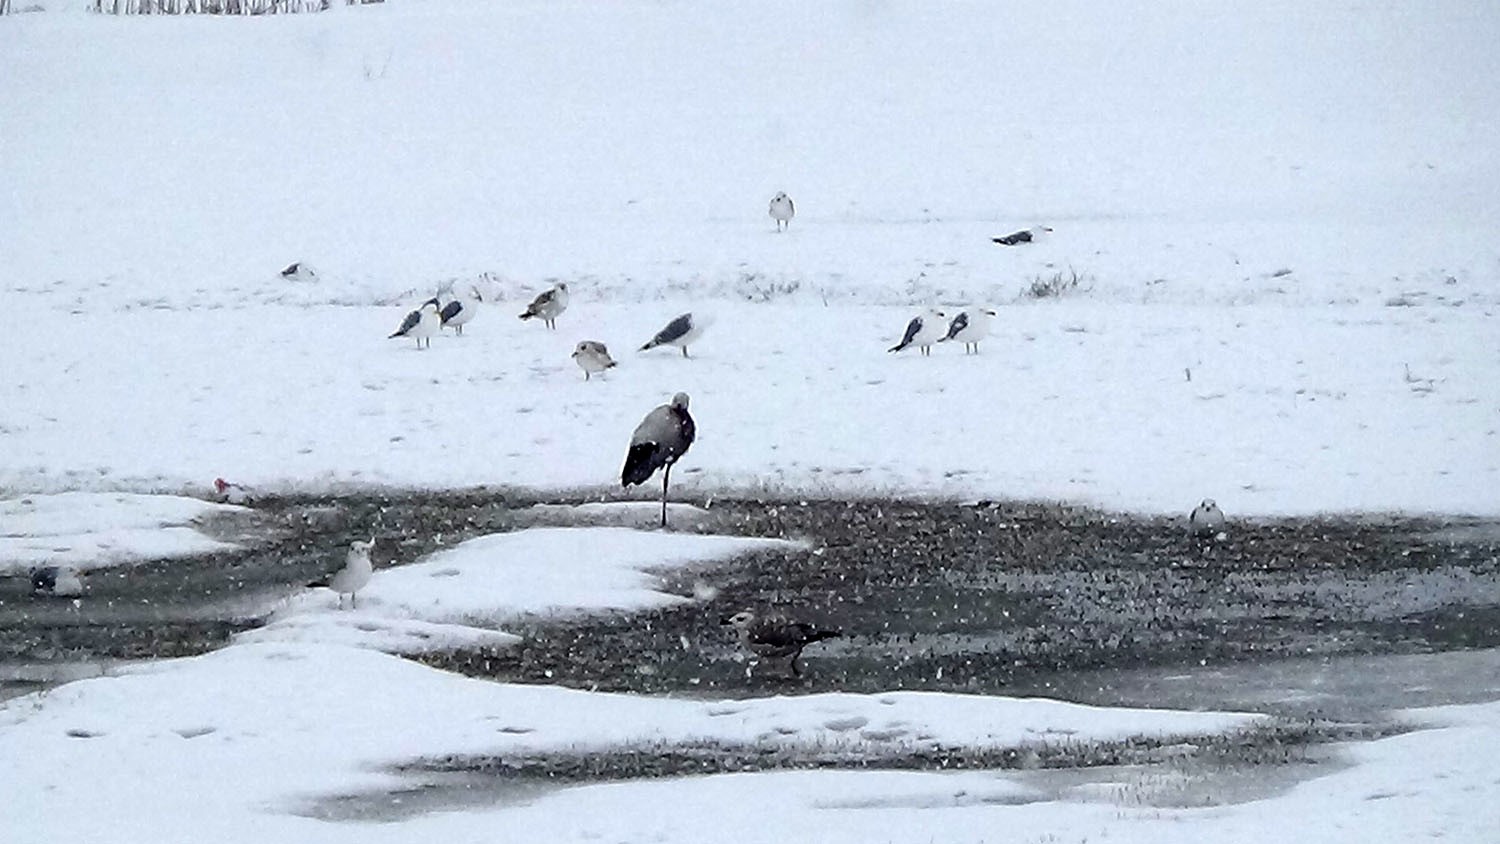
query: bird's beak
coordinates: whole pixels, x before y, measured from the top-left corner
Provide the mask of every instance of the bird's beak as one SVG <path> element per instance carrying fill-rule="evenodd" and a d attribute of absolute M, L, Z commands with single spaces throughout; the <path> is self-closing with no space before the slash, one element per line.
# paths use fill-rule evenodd
<path fill-rule="evenodd" d="M 732 624 L 732 616 L 722 616 L 720 622 L 721 626 L 728 626 Z"/>

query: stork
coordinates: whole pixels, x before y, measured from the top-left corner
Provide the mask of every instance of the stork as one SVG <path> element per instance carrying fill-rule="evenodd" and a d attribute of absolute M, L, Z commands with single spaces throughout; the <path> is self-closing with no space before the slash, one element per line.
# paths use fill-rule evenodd
<path fill-rule="evenodd" d="M 646 482 L 658 468 L 663 468 L 661 524 L 664 529 L 667 525 L 667 499 L 671 466 L 691 447 L 696 435 L 696 424 L 688 411 L 689 396 L 680 392 L 674 395 L 670 403 L 659 406 L 648 413 L 634 431 L 621 476 L 623 488 Z"/>

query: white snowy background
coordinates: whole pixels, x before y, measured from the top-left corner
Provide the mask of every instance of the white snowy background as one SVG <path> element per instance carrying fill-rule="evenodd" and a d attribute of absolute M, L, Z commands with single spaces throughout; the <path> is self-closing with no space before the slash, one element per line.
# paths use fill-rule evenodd
<path fill-rule="evenodd" d="M 68 0 L 0 20 L 0 302 L 8 318 L 0 388 L 0 476 L 6 570 L 24 568 L 54 546 L 113 560 L 199 551 L 198 540 L 127 537 L 190 518 L 130 500 L 63 507 L 73 518 L 20 528 L 16 514 L 52 493 L 205 493 L 215 475 L 266 489 L 507 485 L 611 493 L 633 424 L 677 390 L 690 392 L 701 437 L 674 477 L 685 500 L 736 492 L 1044 498 L 1175 514 L 1210 495 L 1233 516 L 1344 511 L 1500 514 L 1500 329 L 1500 8 L 1491 3 L 932 3 L 866 0 L 745 4 L 403 1 L 321 14 L 247 19 L 99 17 Z M 376 769 L 422 753 L 505 748 L 498 726 L 527 723 L 566 744 L 744 733 L 676 704 L 464 681 L 350 644 L 400 651 L 456 618 L 396 609 L 394 571 L 375 632 L 304 620 L 328 606 L 290 607 L 284 636 L 19 699 L 0 711 L 0 758 L 15 761 L 8 823 L 21 840 L 95 840 L 138 828 L 155 840 L 647 839 L 990 840 L 1491 840 L 1500 823 L 1494 704 L 1408 715 L 1434 728 L 1348 750 L 1352 766 L 1268 800 L 1204 810 L 1140 807 L 1118 800 L 1021 801 L 1004 774 L 800 773 L 577 787 L 517 805 L 377 825 L 329 823 L 292 811 L 298 801 L 390 784 Z M 1041 733 L 1079 717 L 1081 736 L 1230 729 L 1236 717 L 1056 712 L 998 698 L 977 704 L 903 702 L 912 723 L 947 724 L 969 742 L 1001 741 L 1010 722 Z M 944 345 L 929 358 L 885 353 L 920 307 L 992 303 L 1001 313 L 977 357 Z M 446 284 L 479 285 L 491 300 L 461 338 L 441 337 L 423 352 L 386 337 L 408 310 Z M 717 316 L 691 358 L 633 349 L 683 311 Z M 514 319 L 532 295 L 561 279 L 574 293 L 556 332 Z M 622 365 L 587 383 L 567 355 L 584 338 L 606 341 Z M 796 700 L 745 703 L 788 729 L 823 730 Z M 780 189 L 799 205 L 788 233 L 776 234 L 765 204 Z M 1051 239 L 1007 250 L 988 238 L 1044 222 Z M 1024 291 L 1059 274 L 1080 283 L 1059 298 L 1033 299 Z M 294 260 L 315 266 L 317 282 L 286 282 L 277 272 Z M 628 590 L 635 565 L 600 560 Z M 885 704 L 840 701 L 839 718 Z M 493 617 L 526 609 L 497 593 Z"/>

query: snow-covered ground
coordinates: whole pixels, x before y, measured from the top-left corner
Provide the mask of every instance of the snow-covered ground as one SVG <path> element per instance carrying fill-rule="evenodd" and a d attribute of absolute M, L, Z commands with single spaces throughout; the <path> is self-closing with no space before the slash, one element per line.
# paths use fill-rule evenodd
<path fill-rule="evenodd" d="M 70 566 L 82 571 L 147 560 L 185 557 L 232 549 L 237 546 L 211 538 L 198 531 L 204 518 L 219 514 L 245 512 L 244 508 L 185 497 L 141 494 L 73 492 L 0 500 L 0 575 L 17 573 L 34 566 Z"/>
<path fill-rule="evenodd" d="M 400 0 L 328 14 L 247 19 L 113 18 L 83 15 L 72 0 L 42 0 L 43 11 L 0 18 L 0 303 L 10 317 L 0 387 L 0 488 L 8 499 L 43 492 L 205 492 L 215 475 L 275 490 L 352 484 L 451 487 L 485 484 L 611 490 L 635 422 L 678 389 L 691 393 L 701 437 L 674 477 L 685 499 L 762 490 L 1057 498 L 1141 511 L 1180 512 L 1209 495 L 1235 515 L 1364 510 L 1499 514 L 1500 252 L 1500 6 L 1374 2 L 1113 5 L 772 0 L 710 9 L 674 2 Z M 644 839 L 993 840 L 1494 840 L 1500 708 L 1488 704 L 1413 715 L 1435 727 L 1349 750 L 1352 767 L 1261 802 L 1197 810 L 1145 808 L 1092 796 L 1024 803 L 1026 786 L 999 774 L 785 773 L 574 787 L 513 807 L 437 814 L 383 825 L 329 823 L 293 813 L 306 800 L 400 783 L 376 767 L 428 753 L 706 735 L 732 740 L 782 726 L 814 741 L 895 707 L 914 730 L 979 743 L 1070 728 L 1081 737 L 1230 729 L 1237 717 L 1092 710 L 1005 700 L 883 698 L 695 704 L 482 684 L 341 644 L 363 635 L 324 628 L 294 642 L 258 642 L 18 699 L 0 709 L 0 745 L 18 840 L 94 840 L 147 829 L 154 840 Z M 996 332 L 973 358 L 945 345 L 928 358 L 885 353 L 919 307 L 995 303 Z M 440 337 L 427 352 L 385 337 L 409 309 L 447 283 L 480 285 L 492 300 L 461 339 Z M 17 547 L 97 547 L 52 537 L 131 528 L 115 511 L 80 512 L 63 528 L 26 527 L 7 509 L 0 536 Z M 632 351 L 674 314 L 717 314 L 693 356 Z M 554 333 L 513 316 L 554 279 L 570 282 L 574 302 Z M 567 354 L 580 338 L 607 341 L 622 366 L 586 384 Z M 409 642 L 457 615 L 411 613 L 386 619 Z M 1045 242 L 1007 249 L 988 238 L 1042 222 L 1056 230 Z M 798 202 L 789 232 L 775 234 L 765 203 L 780 189 Z M 1024 295 L 1035 281 L 1079 275 L 1078 288 L 1044 301 Z M 0 567 L 24 568 L 40 551 L 8 549 Z M 294 260 L 316 268 L 314 282 L 278 276 Z"/>

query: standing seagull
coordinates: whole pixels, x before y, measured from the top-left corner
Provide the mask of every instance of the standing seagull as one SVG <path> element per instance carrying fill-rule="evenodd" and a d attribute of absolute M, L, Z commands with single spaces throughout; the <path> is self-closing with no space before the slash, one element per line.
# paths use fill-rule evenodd
<path fill-rule="evenodd" d="M 663 471 L 661 524 L 664 529 L 667 525 L 667 500 L 670 469 L 692 444 L 696 435 L 696 425 L 688 410 L 689 396 L 680 392 L 674 395 L 670 403 L 658 407 L 648 413 L 634 431 L 621 476 L 623 488 L 644 483 L 660 467 Z"/>
<path fill-rule="evenodd" d="M 1004 236 L 990 238 L 993 242 L 1002 245 L 1011 246 L 1029 243 L 1039 240 L 1045 235 L 1052 232 L 1052 228 L 1038 225 L 1031 228 L 1015 232 Z"/>
<path fill-rule="evenodd" d="M 346 561 L 344 566 L 327 578 L 309 583 L 308 587 L 327 587 L 337 592 L 339 596 L 339 608 L 343 609 L 343 595 L 349 594 L 352 608 L 357 608 L 357 592 L 369 583 L 373 573 L 370 555 L 374 542 L 373 537 L 370 541 L 358 540 L 352 542 L 346 556 Z"/>
<path fill-rule="evenodd" d="M 750 610 L 746 610 L 722 620 L 722 625 L 734 627 L 743 645 L 757 656 L 772 660 L 787 658 L 792 676 L 801 677 L 798 661 L 804 647 L 812 643 L 841 636 L 838 630 L 820 629 L 806 622 L 794 621 L 778 615 L 759 616 Z"/>
<path fill-rule="evenodd" d="M 1202 538 L 1213 537 L 1225 528 L 1226 518 L 1213 499 L 1204 499 L 1191 513 L 1189 517 L 1189 534 L 1195 537 Z"/>
<path fill-rule="evenodd" d="M 30 573 L 30 581 L 33 592 L 42 595 L 62 597 L 77 597 L 83 594 L 83 585 L 76 569 L 69 566 L 45 566 L 32 569 Z"/>
<path fill-rule="evenodd" d="M 996 311 L 981 307 L 972 307 L 960 312 L 950 323 L 947 333 L 941 341 L 956 340 L 962 341 L 965 346 L 965 353 L 969 354 L 971 345 L 977 355 L 979 341 L 990 334 L 990 321 L 997 315 Z"/>
<path fill-rule="evenodd" d="M 920 348 L 923 355 L 928 355 L 932 344 L 944 339 L 948 329 L 948 323 L 945 313 L 937 310 L 930 310 L 915 317 L 909 322 L 902 340 L 887 351 L 895 353 L 914 345 Z"/>
<path fill-rule="evenodd" d="M 777 225 L 777 232 L 782 231 L 784 226 L 789 229 L 789 224 L 795 213 L 794 203 L 785 192 L 778 192 L 771 200 L 769 204 L 769 213 Z"/>
<path fill-rule="evenodd" d="M 558 283 L 552 288 L 539 294 L 518 318 L 525 320 L 535 317 L 542 319 L 548 328 L 555 328 L 555 319 L 568 308 L 569 298 L 568 287 L 566 283 Z"/>
<path fill-rule="evenodd" d="M 423 340 L 430 348 L 430 338 L 441 331 L 440 303 L 434 298 L 425 302 L 417 309 L 408 314 L 398 329 L 388 338 L 409 337 L 415 339 L 418 349 L 423 348 Z"/>
<path fill-rule="evenodd" d="M 672 320 L 650 340 L 640 348 L 640 351 L 646 351 L 658 346 L 667 345 L 679 346 L 684 357 L 689 357 L 688 346 L 702 335 L 703 331 L 712 322 L 712 318 L 707 315 L 696 316 L 691 313 L 685 313 Z"/>
<path fill-rule="evenodd" d="M 476 316 L 478 311 L 478 305 L 484 300 L 479 288 L 471 286 L 464 295 L 455 297 L 450 301 L 442 305 L 440 312 L 441 327 L 455 329 L 456 334 L 462 335 L 464 326 Z"/>
<path fill-rule="evenodd" d="M 585 340 L 578 343 L 572 356 L 576 363 L 585 373 L 587 382 L 593 373 L 602 372 L 617 365 L 616 361 L 612 359 L 604 343 L 597 341 Z"/>

